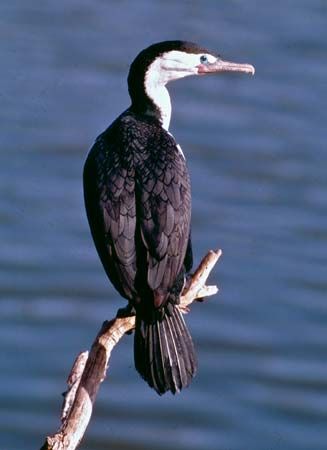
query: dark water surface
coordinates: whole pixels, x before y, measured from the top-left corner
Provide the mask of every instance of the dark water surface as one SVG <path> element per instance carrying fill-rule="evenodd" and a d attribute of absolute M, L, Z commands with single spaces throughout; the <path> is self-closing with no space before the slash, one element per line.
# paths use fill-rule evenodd
<path fill-rule="evenodd" d="M 83 449 L 220 450 L 321 450 L 327 448 L 327 157 L 326 148 L 327 58 L 327 5 L 324 0 L 274 1 L 137 1 L 70 0 L 65 2 L 3 0 L 0 7 L 1 76 L 0 221 L 1 246 L 0 251 L 0 450 L 30 450 L 39 448 L 46 434 L 55 431 L 67 373 L 78 351 L 88 348 L 104 318 L 111 318 L 123 303 L 108 282 L 96 255 L 87 225 L 82 198 L 81 172 L 86 154 L 95 137 L 128 105 L 126 79 L 129 63 L 138 51 L 154 41 L 176 38 L 192 40 L 220 52 L 224 57 L 256 65 L 256 77 L 235 75 L 183 80 L 171 86 L 174 108 L 171 128 L 188 159 L 193 185 L 193 234 L 196 262 L 211 247 L 221 247 L 225 254 L 210 278 L 222 288 L 218 296 L 203 304 L 194 306 L 188 320 L 198 350 L 199 372 L 191 387 L 177 397 L 157 397 L 139 377 L 133 369 L 132 337 L 126 337 L 113 354 L 109 377 L 103 382 Z"/>

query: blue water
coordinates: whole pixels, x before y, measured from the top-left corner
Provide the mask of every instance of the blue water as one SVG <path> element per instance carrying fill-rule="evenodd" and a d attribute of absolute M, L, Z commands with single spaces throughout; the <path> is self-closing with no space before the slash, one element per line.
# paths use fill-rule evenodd
<path fill-rule="evenodd" d="M 85 155 L 97 135 L 128 105 L 126 80 L 129 64 L 139 50 L 156 41 L 179 38 L 195 41 L 218 52 L 227 59 L 255 64 L 256 76 L 225 75 L 188 79 L 172 84 L 173 114 L 171 129 L 187 157 L 193 183 L 193 237 L 196 262 L 211 248 L 223 248 L 223 257 L 211 275 L 211 282 L 220 285 L 219 295 L 194 307 L 187 318 L 198 351 L 199 372 L 191 387 L 178 396 L 157 397 L 138 376 L 133 368 L 132 337 L 125 337 L 113 354 L 108 377 L 101 387 L 92 420 L 82 447 L 89 450 L 117 449 L 232 450 L 326 450 L 327 434 L 327 277 L 327 155 L 326 150 L 327 58 L 327 6 L 325 0 L 258 2 L 254 0 L 180 2 L 143 0 L 138 2 L 91 0 L 59 2 L 3 0 L 0 7 L 1 82 L 0 213 L 0 450 L 31 450 L 40 447 L 46 435 L 56 431 L 66 376 L 77 353 L 89 347 L 103 320 L 112 317 L 123 304 L 106 278 L 93 247 L 83 207 L 81 176 Z"/>

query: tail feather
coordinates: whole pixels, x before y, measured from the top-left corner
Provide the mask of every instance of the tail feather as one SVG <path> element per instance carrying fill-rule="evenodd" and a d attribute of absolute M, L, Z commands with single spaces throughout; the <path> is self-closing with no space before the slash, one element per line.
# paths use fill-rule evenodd
<path fill-rule="evenodd" d="M 185 338 L 182 342 L 183 347 L 184 347 L 183 351 L 187 352 L 188 350 L 190 358 L 186 360 L 188 364 L 186 368 L 187 369 L 189 373 L 194 373 L 196 371 L 197 367 L 197 362 L 196 355 L 194 351 L 194 347 L 192 339 L 190 334 L 185 323 L 185 322 L 184 318 L 182 314 L 180 314 L 175 317 L 176 323 L 176 330 L 180 332 L 185 329 L 186 333 L 185 334 Z"/>
<path fill-rule="evenodd" d="M 140 374 L 160 395 L 169 390 L 174 394 L 189 385 L 192 378 L 195 374 L 197 365 L 195 352 L 192 340 L 180 311 L 177 307 L 172 307 L 170 311 L 165 313 L 163 318 L 149 322 L 137 317 L 136 324 L 134 351 L 135 366 Z"/>
<path fill-rule="evenodd" d="M 165 332 L 164 325 L 162 321 L 156 321 L 152 329 L 156 328 L 154 334 L 157 338 L 155 343 L 157 350 L 157 356 L 154 360 L 155 368 L 157 375 L 159 379 L 159 383 L 157 383 L 157 386 L 163 386 L 166 379 L 170 379 L 171 373 L 169 369 L 166 365 L 164 355 L 168 354 L 168 348 L 167 341 L 165 337 Z"/>
<path fill-rule="evenodd" d="M 179 335 L 177 330 L 175 321 L 173 321 L 174 315 L 172 316 L 167 316 L 167 322 L 166 320 L 167 327 L 169 332 L 172 337 L 172 341 L 173 347 L 172 352 L 175 358 L 173 363 L 176 365 L 177 369 L 174 373 L 175 378 L 174 382 L 176 386 L 184 386 L 188 384 L 188 380 L 186 374 L 186 369 L 187 361 L 189 356 L 188 352 L 184 352 L 183 344 L 185 336 L 181 339 L 179 339 Z M 184 356 L 185 355 L 188 357 L 184 358 Z M 179 356 L 183 355 L 183 357 Z"/>
<path fill-rule="evenodd" d="M 166 372 L 168 375 L 169 385 L 173 386 L 174 391 L 177 386 L 182 386 L 182 380 L 181 382 L 182 374 L 182 359 L 178 353 L 177 348 L 177 340 L 175 339 L 173 330 L 170 323 L 170 316 L 167 314 L 163 323 L 164 333 L 164 337 L 167 341 L 168 360 L 169 364 L 166 364 Z"/>
<path fill-rule="evenodd" d="M 172 319 L 174 322 L 174 328 L 173 326 L 174 331 L 177 336 L 185 330 L 184 335 L 184 339 L 179 341 L 180 347 L 178 350 L 180 354 L 188 354 L 188 358 L 182 360 L 183 366 L 182 374 L 183 376 L 183 383 L 187 383 L 187 380 L 193 376 L 193 374 L 196 370 L 196 358 L 193 345 L 192 339 L 189 333 L 184 320 L 182 314 L 178 314 L 180 315 L 173 316 Z"/>

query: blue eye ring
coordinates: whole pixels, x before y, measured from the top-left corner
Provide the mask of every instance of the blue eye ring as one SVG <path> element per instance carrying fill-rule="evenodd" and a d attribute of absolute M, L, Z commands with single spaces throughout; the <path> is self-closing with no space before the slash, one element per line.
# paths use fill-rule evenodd
<path fill-rule="evenodd" d="M 208 59 L 206 55 L 201 55 L 200 58 L 200 62 L 203 64 L 208 63 Z"/>

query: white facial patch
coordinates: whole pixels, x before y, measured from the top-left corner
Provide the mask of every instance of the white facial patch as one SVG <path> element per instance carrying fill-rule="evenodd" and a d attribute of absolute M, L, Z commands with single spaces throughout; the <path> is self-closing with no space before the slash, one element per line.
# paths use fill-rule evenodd
<path fill-rule="evenodd" d="M 163 56 L 159 59 L 161 70 L 166 81 L 166 83 L 172 80 L 188 76 L 197 74 L 197 67 L 200 63 L 200 54 L 192 54 L 186 53 L 179 51 L 171 51 L 161 55 Z"/>
<path fill-rule="evenodd" d="M 201 63 L 200 58 L 202 54 L 197 54 L 187 53 L 180 51 L 173 50 L 165 53 L 154 61 L 149 67 L 146 73 L 145 80 L 145 89 L 147 94 L 160 111 L 162 120 L 163 127 L 168 131 L 171 114 L 171 106 L 170 97 L 165 85 L 170 81 L 189 76 L 198 74 L 198 67 Z M 217 61 L 213 55 L 205 54 L 209 63 Z M 150 110 L 148 114 L 152 114 Z"/>

